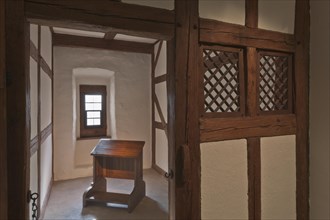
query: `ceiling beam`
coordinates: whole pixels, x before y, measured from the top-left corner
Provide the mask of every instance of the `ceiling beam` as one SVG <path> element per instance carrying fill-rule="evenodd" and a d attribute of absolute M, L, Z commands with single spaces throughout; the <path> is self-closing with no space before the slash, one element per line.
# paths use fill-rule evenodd
<path fill-rule="evenodd" d="M 173 11 L 145 6 L 136 5 L 112 1 L 102 0 L 98 0 L 97 2 L 89 0 L 31 0 L 25 0 L 25 10 L 27 19 L 32 23 L 50 26 L 54 26 L 77 29 L 92 31 L 111 32 L 126 34 L 137 36 L 154 38 L 167 40 L 172 38 L 174 35 L 174 15 Z"/>
<path fill-rule="evenodd" d="M 153 44 L 146 43 L 134 42 L 118 40 L 106 40 L 102 38 L 97 38 L 77 36 L 70 35 L 58 34 L 54 33 L 53 36 L 53 45 L 56 46 L 79 47 L 102 49 L 127 52 L 140 53 L 151 54 L 153 51 Z"/>

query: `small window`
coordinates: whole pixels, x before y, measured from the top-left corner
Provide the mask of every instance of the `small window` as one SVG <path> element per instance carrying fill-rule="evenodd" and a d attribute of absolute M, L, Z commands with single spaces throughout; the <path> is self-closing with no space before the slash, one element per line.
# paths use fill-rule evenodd
<path fill-rule="evenodd" d="M 106 122 L 106 86 L 80 85 L 80 137 L 91 137 L 106 136 L 107 125 Z"/>

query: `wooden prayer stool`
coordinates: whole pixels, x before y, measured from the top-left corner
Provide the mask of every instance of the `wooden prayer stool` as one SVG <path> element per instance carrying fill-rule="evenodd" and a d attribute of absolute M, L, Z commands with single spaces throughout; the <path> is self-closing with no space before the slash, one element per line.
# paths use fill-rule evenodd
<path fill-rule="evenodd" d="M 128 206 L 128 212 L 131 213 L 138 204 L 145 196 L 145 183 L 143 180 L 143 148 L 145 141 L 110 140 L 106 139 L 101 139 L 97 145 L 92 151 L 91 154 L 93 157 L 93 181 L 88 189 L 87 188 L 83 195 L 83 208 L 92 203 L 99 204 L 113 203 L 116 204 L 123 204 Z M 133 191 L 129 194 L 124 194 L 111 192 L 107 192 L 106 177 L 111 178 L 130 179 L 134 180 L 134 186 Z"/>

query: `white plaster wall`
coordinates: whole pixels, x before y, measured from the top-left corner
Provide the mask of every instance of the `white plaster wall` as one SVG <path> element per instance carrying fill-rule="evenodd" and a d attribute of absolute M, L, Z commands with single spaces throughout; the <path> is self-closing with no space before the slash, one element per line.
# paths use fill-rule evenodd
<path fill-rule="evenodd" d="M 38 47 L 38 25 L 32 24 L 30 24 L 30 39 L 34 44 L 36 47 L 37 49 Z"/>
<path fill-rule="evenodd" d="M 310 0 L 311 10 L 311 27 L 310 74 L 310 217 L 312 220 L 321 219 L 330 219 L 330 183 L 329 179 L 330 171 L 330 156 L 330 149 L 329 133 L 330 135 L 329 106 L 330 97 L 329 80 L 330 71 L 329 64 L 329 43 L 330 35 L 329 37 L 330 22 L 329 13 L 330 1 L 320 0 Z"/>
<path fill-rule="evenodd" d="M 201 209 L 202 219 L 227 220 L 248 219 L 248 187 L 247 164 L 247 144 L 245 139 L 243 140 L 235 140 L 216 142 L 205 143 L 201 144 Z"/>
<path fill-rule="evenodd" d="M 107 118 L 107 136 L 111 136 L 111 138 L 116 139 L 117 137 L 116 131 L 115 108 L 115 103 L 114 72 L 107 70 L 96 68 L 75 68 L 73 71 L 73 84 L 72 88 L 73 98 L 73 124 L 76 125 L 73 131 L 73 137 L 80 138 L 80 102 L 79 85 L 102 85 L 106 86 L 107 90 L 107 98 L 106 96 L 107 104 L 107 112 L 106 110 Z M 76 145 L 74 156 L 75 154 L 75 158 L 74 162 L 75 167 L 90 167 L 92 163 L 92 157 L 90 156 L 90 152 L 98 142 L 98 139 L 86 140 L 87 139 L 73 139 L 75 147 Z"/>
<path fill-rule="evenodd" d="M 38 67 L 37 62 L 33 60 L 34 59 L 30 57 L 30 109 L 31 125 L 30 123 L 31 129 L 30 138 L 33 139 L 37 134 L 37 127 L 38 107 Z"/>
<path fill-rule="evenodd" d="M 52 92 L 51 87 L 52 89 L 52 84 L 51 80 L 47 74 L 42 70 L 41 69 L 41 74 L 40 78 L 41 82 L 40 94 L 41 104 L 40 112 L 41 116 L 41 131 L 44 129 L 51 123 L 52 119 Z"/>
<path fill-rule="evenodd" d="M 291 135 L 287 136 L 284 136 L 261 138 L 261 219 L 271 219 L 275 220 L 279 219 L 283 219 L 287 220 L 292 219 L 296 219 L 296 167 L 295 152 L 296 148 L 295 135 Z"/>
<path fill-rule="evenodd" d="M 293 34 L 294 30 L 295 7 L 295 0 L 259 0 L 258 11 L 259 18 L 258 19 L 258 26 L 259 28 L 271 30 L 280 32 Z"/>
<path fill-rule="evenodd" d="M 116 124 L 117 138 L 121 139 L 142 140 L 146 141 L 143 152 L 144 159 L 143 164 L 144 168 L 149 168 L 151 165 L 151 149 L 150 145 L 151 131 L 151 80 L 150 55 L 102 50 L 76 48 L 54 47 L 54 68 L 55 72 L 54 77 L 54 170 L 55 180 L 66 179 L 92 175 L 92 170 L 91 157 L 89 153 L 96 143 L 92 141 L 88 144 L 90 148 L 84 146 L 81 151 L 78 147 L 80 146 L 80 141 L 76 142 L 76 137 L 73 131 L 75 126 L 74 119 L 72 114 L 74 106 L 72 87 L 73 85 L 72 78 L 73 69 L 78 68 L 99 68 L 109 70 L 115 72 L 115 104 Z M 86 155 L 76 155 L 76 151 L 83 152 Z"/>
<path fill-rule="evenodd" d="M 153 7 L 166 9 L 171 10 L 175 9 L 174 8 L 174 0 L 122 0 L 123 3 L 125 3 L 141 5 Z"/>
<path fill-rule="evenodd" d="M 49 66 L 51 69 L 52 67 L 52 38 L 50 30 L 51 29 L 47 26 L 41 26 L 41 55 L 45 60 Z"/>
<path fill-rule="evenodd" d="M 158 166 L 166 172 L 168 171 L 168 140 L 165 131 L 156 128 L 156 132 L 155 139 L 156 137 L 155 148 L 155 162 L 157 166 Z M 167 94 L 166 81 L 155 85 L 155 93 L 160 105 L 161 110 L 167 124 Z M 155 77 L 163 75 L 167 73 L 167 61 L 166 42 L 163 42 L 155 70 Z M 161 122 L 160 116 L 155 104 L 155 121 Z M 157 55 L 160 43 L 155 45 L 155 49 L 154 53 Z"/>
<path fill-rule="evenodd" d="M 206 18 L 231 23 L 243 25 L 245 24 L 245 1 L 243 0 L 200 0 L 199 3 L 199 16 L 202 18 Z"/>
<path fill-rule="evenodd" d="M 31 57 L 30 58 L 30 113 L 31 121 L 30 126 L 31 130 L 30 137 L 31 141 L 37 134 L 37 130 L 38 100 L 38 66 L 36 61 Z M 37 152 L 30 156 L 30 188 L 32 192 L 38 192 L 38 164 L 37 160 L 38 156 L 38 152 Z M 38 45 L 38 29 L 37 25 L 30 25 L 30 39 L 37 47 Z M 30 202 L 30 207 L 30 211 L 32 206 Z"/>
<path fill-rule="evenodd" d="M 52 135 L 51 135 L 41 144 L 40 159 L 41 157 L 40 166 L 40 178 L 41 176 L 40 183 L 40 198 L 41 204 L 44 204 L 47 193 L 50 183 L 52 180 Z"/>

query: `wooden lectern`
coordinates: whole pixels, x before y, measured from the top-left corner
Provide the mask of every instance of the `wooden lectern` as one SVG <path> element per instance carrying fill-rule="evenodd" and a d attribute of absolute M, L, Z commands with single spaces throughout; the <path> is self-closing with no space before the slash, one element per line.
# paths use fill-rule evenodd
<path fill-rule="evenodd" d="M 145 196 L 145 183 L 143 180 L 143 165 L 142 165 L 144 141 L 111 140 L 107 139 L 101 139 L 91 153 L 93 157 L 93 181 L 90 186 L 83 195 L 83 205 L 84 207 L 92 203 L 106 204 L 107 203 L 124 204 L 128 206 L 128 212 L 132 212 L 137 205 Z M 134 180 L 134 188 L 131 194 L 124 194 L 111 192 L 107 192 L 106 177 L 111 178 L 130 179 Z"/>

